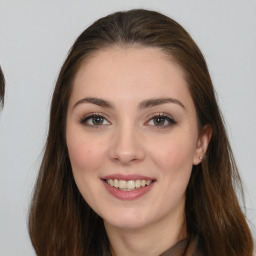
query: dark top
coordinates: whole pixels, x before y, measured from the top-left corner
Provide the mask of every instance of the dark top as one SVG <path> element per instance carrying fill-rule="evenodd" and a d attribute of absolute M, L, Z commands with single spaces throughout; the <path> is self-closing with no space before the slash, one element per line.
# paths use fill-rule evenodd
<path fill-rule="evenodd" d="M 202 246 L 200 245 L 198 237 L 196 237 L 190 240 L 188 239 L 185 239 L 177 243 L 169 249 L 160 255 L 161 256 L 204 256 L 205 254 L 203 253 Z"/>
<path fill-rule="evenodd" d="M 163 253 L 158 256 L 205 256 L 205 253 L 204 255 L 203 250 L 198 238 L 199 237 L 195 237 L 191 239 L 192 240 L 186 239 L 182 240 Z M 110 255 L 112 254 L 108 253 L 103 254 L 106 256 L 112 256 Z"/>

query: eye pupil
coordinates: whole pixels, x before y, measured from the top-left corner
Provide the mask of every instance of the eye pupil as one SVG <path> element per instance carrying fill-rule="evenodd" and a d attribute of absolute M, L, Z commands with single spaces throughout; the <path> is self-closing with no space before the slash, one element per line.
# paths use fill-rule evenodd
<path fill-rule="evenodd" d="M 94 125 L 102 125 L 103 123 L 103 118 L 101 117 L 96 117 L 92 118 L 92 121 Z"/>
<path fill-rule="evenodd" d="M 159 126 L 164 125 L 165 121 L 165 118 L 161 117 L 158 117 L 154 118 L 154 125 Z"/>

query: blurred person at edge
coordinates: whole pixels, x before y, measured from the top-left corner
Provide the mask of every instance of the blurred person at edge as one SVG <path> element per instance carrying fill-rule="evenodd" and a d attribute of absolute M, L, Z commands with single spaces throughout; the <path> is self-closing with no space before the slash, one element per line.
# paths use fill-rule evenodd
<path fill-rule="evenodd" d="M 1 68 L 0 66 L 0 103 L 2 108 L 4 106 L 4 102 L 5 86 L 5 82 L 4 75 Z"/>

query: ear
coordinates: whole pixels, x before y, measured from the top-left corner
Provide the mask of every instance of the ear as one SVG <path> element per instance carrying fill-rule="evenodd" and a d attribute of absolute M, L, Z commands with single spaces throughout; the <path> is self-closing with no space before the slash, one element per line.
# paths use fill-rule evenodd
<path fill-rule="evenodd" d="M 206 152 L 210 141 L 212 136 L 212 127 L 209 125 L 205 125 L 207 126 L 204 126 L 200 135 L 198 138 L 196 147 L 194 156 L 193 163 L 194 165 L 198 165 L 202 160 Z"/>

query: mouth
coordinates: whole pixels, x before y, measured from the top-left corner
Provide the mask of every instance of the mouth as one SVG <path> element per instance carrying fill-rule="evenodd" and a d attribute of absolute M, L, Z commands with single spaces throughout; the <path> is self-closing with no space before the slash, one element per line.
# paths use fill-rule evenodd
<path fill-rule="evenodd" d="M 104 179 L 104 182 L 108 184 L 110 186 L 118 189 L 121 191 L 134 191 L 140 188 L 142 188 L 148 186 L 156 180 L 147 180 L 143 179 L 129 180 L 128 181 L 120 179 Z"/>
<path fill-rule="evenodd" d="M 156 179 L 149 177 L 138 175 L 128 175 L 114 174 L 116 175 L 111 175 L 103 177 L 101 179 L 107 191 L 113 196 L 119 199 L 124 200 L 131 200 L 139 198 L 148 193 L 152 190 L 153 186 L 156 182 Z"/>

